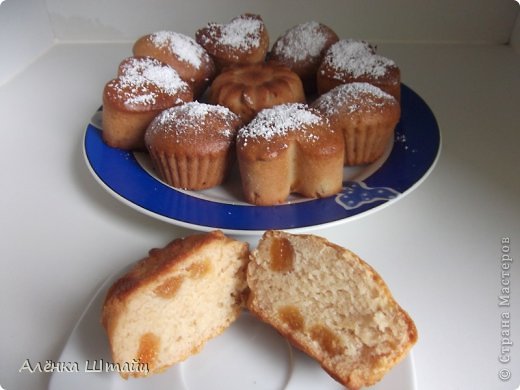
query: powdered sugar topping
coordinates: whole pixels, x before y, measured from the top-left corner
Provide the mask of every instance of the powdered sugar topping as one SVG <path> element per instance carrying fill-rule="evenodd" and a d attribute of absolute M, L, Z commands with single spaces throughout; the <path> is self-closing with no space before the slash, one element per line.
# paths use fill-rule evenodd
<path fill-rule="evenodd" d="M 226 107 L 193 101 L 165 110 L 155 118 L 153 123 L 150 127 L 150 132 L 159 131 L 171 131 L 178 135 L 183 134 L 208 134 L 208 129 L 207 122 L 216 116 L 222 118 L 231 122 L 239 118 Z M 213 131 L 227 138 L 231 138 L 235 133 L 230 126 L 218 127 L 209 128 L 209 131 Z"/>
<path fill-rule="evenodd" d="M 302 61 L 309 57 L 312 58 L 319 57 L 327 41 L 327 36 L 323 31 L 320 24 L 315 21 L 310 21 L 296 26 L 287 31 L 281 39 L 277 40 L 273 48 L 273 53 L 287 59 L 297 61 Z"/>
<path fill-rule="evenodd" d="M 394 61 L 382 56 L 375 54 L 374 48 L 367 43 L 362 41 L 348 40 L 340 40 L 329 48 L 324 59 L 324 63 L 337 72 L 337 76 L 341 79 L 341 73 L 347 72 L 354 77 L 359 77 L 363 75 L 370 75 L 376 77 L 384 76 L 390 67 L 396 66 Z"/>
<path fill-rule="evenodd" d="M 210 36 L 213 41 L 232 48 L 243 50 L 247 50 L 259 47 L 261 42 L 261 34 L 264 26 L 262 21 L 257 18 L 246 15 L 232 19 L 228 24 L 209 23 L 208 30 Z"/>
<path fill-rule="evenodd" d="M 176 32 L 163 30 L 154 33 L 150 35 L 150 39 L 154 45 L 160 48 L 167 48 L 182 61 L 187 62 L 196 69 L 199 69 L 202 63 L 202 58 L 207 54 L 203 48 L 192 38 Z"/>
<path fill-rule="evenodd" d="M 270 140 L 276 137 L 283 136 L 291 132 L 300 132 L 306 136 L 311 140 L 317 140 L 317 135 L 307 131 L 308 127 L 324 121 L 324 119 L 316 113 L 311 110 L 307 105 L 300 103 L 289 103 L 279 105 L 260 111 L 254 119 L 246 126 L 239 130 L 238 139 L 242 141 L 245 146 L 248 139 L 255 139 L 259 138 L 263 139 Z"/>
<path fill-rule="evenodd" d="M 159 93 L 164 93 L 170 95 L 175 95 L 182 91 L 186 92 L 189 88 L 186 82 L 184 82 L 173 68 L 164 64 L 157 60 L 149 57 L 140 57 L 138 58 L 130 58 L 124 61 L 120 68 L 120 75 L 115 81 L 111 83 L 111 86 L 124 96 L 126 105 L 151 105 L 155 104 Z"/>
<path fill-rule="evenodd" d="M 312 105 L 325 114 L 330 115 L 337 113 L 341 109 L 346 108 L 348 115 L 361 109 L 365 112 L 376 111 L 388 104 L 397 104 L 397 100 L 392 96 L 372 84 L 361 82 L 342 84 L 322 95 Z"/>
<path fill-rule="evenodd" d="M 143 57 L 141 58 L 129 58 L 121 67 L 121 72 L 123 76 L 130 79 L 134 79 L 138 83 L 143 79 L 151 82 L 157 85 L 160 89 L 166 93 L 172 94 L 177 93 L 180 89 L 184 89 L 188 88 L 187 83 L 182 80 L 176 70 L 169 66 L 151 57 Z"/>
<path fill-rule="evenodd" d="M 357 40 L 351 39 L 342 39 L 331 46 L 328 51 L 326 60 L 329 60 L 329 56 L 336 59 L 340 59 L 343 57 L 347 58 L 363 56 L 368 55 L 375 54 L 375 49 L 368 43 L 364 41 Z"/>

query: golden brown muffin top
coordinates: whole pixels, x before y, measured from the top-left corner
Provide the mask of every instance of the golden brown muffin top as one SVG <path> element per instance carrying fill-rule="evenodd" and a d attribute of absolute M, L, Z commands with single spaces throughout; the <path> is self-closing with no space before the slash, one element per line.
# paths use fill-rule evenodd
<path fill-rule="evenodd" d="M 263 63 L 240 66 L 227 69 L 217 76 L 212 85 L 213 90 L 225 87 L 226 85 L 233 86 L 260 88 L 263 87 L 267 89 L 275 87 L 277 83 L 281 83 L 285 82 L 290 83 L 296 80 L 300 80 L 296 74 L 286 67 Z"/>
<path fill-rule="evenodd" d="M 297 74 L 285 67 L 262 63 L 229 68 L 215 78 L 210 88 L 208 98 L 211 103 L 224 105 L 240 116 L 246 124 L 261 110 L 279 104 L 293 102 L 305 102 L 305 96 L 302 83 Z"/>
<path fill-rule="evenodd" d="M 268 48 L 269 40 L 268 34 L 264 23 L 262 19 L 259 15 L 251 14 L 243 14 L 232 19 L 229 23 L 223 24 L 211 22 L 196 32 L 196 41 L 208 51 L 215 59 L 235 63 L 254 63 L 263 61 Z"/>
<path fill-rule="evenodd" d="M 273 45 L 268 61 L 275 64 L 287 66 L 300 75 L 304 72 L 315 71 L 318 67 L 326 50 L 333 44 L 339 40 L 337 34 L 329 27 L 321 23 L 314 21 L 310 21 L 296 25 L 291 28 L 278 38 Z"/>
<path fill-rule="evenodd" d="M 343 39 L 330 46 L 325 55 L 319 69 L 320 72 L 334 79 L 342 80 L 346 77 L 352 77 L 357 79 L 365 77 L 378 79 L 388 77 L 389 73 L 394 73 L 398 68 L 394 61 L 385 57 L 375 54 L 375 48 L 366 42 L 349 39 Z"/>
<path fill-rule="evenodd" d="M 144 50 L 144 46 L 147 44 L 165 53 L 170 56 L 174 56 L 178 60 L 186 65 L 195 69 L 199 69 L 211 60 L 208 53 L 193 38 L 177 32 L 165 30 L 161 30 L 141 37 L 134 45 L 134 51 Z"/>
<path fill-rule="evenodd" d="M 192 87 L 193 91 L 194 97 L 199 97 L 204 91 L 208 83 L 215 77 L 216 71 L 215 63 L 212 58 L 203 47 L 198 44 L 194 39 L 183 34 L 172 31 L 162 30 L 144 36 L 140 38 L 135 42 L 132 50 L 135 56 L 150 56 L 158 59 L 171 66 L 179 73 L 180 77 Z"/>
<path fill-rule="evenodd" d="M 326 116 L 330 118 L 336 116 L 346 115 L 351 117 L 358 116 L 362 116 L 368 113 L 374 114 L 379 113 L 396 113 L 399 117 L 400 108 L 399 103 L 394 97 L 375 86 L 371 84 L 363 82 L 355 82 L 353 83 L 341 84 L 319 97 L 312 103 L 312 107 L 316 108 Z"/>
<path fill-rule="evenodd" d="M 148 127 L 145 134 L 145 142 L 148 149 L 162 150 L 174 153 L 196 154 L 203 153 L 217 153 L 233 145 L 236 137 L 237 130 L 241 122 L 238 116 L 225 107 L 207 104 L 194 101 L 177 106 L 163 111 L 154 119 Z"/>
<path fill-rule="evenodd" d="M 268 160 L 277 158 L 292 142 L 296 142 L 301 149 L 308 153 L 316 155 L 323 155 L 334 154 L 343 147 L 342 135 L 331 128 L 328 119 L 318 111 L 302 103 L 286 103 L 262 110 L 249 124 L 239 130 L 237 137 L 237 150 L 242 157 L 254 160 Z"/>
<path fill-rule="evenodd" d="M 152 57 L 131 57 L 122 61 L 118 70 L 118 77 L 108 82 L 105 86 L 103 97 L 105 102 L 109 102 L 121 110 L 140 112 L 167 108 L 193 99 L 192 93 L 187 83 L 181 79 L 175 69 Z"/>

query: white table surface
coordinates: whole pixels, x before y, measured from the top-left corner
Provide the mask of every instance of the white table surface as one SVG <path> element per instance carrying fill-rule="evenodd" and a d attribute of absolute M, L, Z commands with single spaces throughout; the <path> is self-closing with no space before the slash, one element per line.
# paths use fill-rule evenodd
<path fill-rule="evenodd" d="M 379 271 L 400 303 L 413 316 L 421 337 L 413 350 L 418 386 L 421 390 L 454 389 L 516 389 L 520 383 L 520 173 L 520 55 L 505 45 L 444 45 L 381 44 L 378 51 L 396 60 L 402 69 L 403 81 L 420 95 L 433 110 L 442 133 L 442 152 L 435 170 L 417 189 L 391 206 L 358 220 L 314 232 L 357 253 Z M 47 389 L 49 374 L 19 372 L 24 361 L 57 360 L 71 330 L 96 289 L 107 276 L 145 255 L 150 247 L 163 246 L 173 238 L 191 233 L 137 212 L 112 198 L 91 176 L 82 157 L 82 137 L 89 118 L 100 105 L 103 84 L 112 77 L 120 60 L 130 54 L 130 43 L 86 44 L 56 44 L 27 68 L 0 87 L 1 171 L 1 258 L 0 385 L 5 389 Z M 514 341 L 511 354 L 514 363 L 502 366 L 498 361 L 501 339 L 501 311 L 498 302 L 501 284 L 501 238 L 509 236 L 513 261 L 511 272 L 511 337 Z M 506 367 L 512 371 L 511 381 L 500 383 L 497 370 Z"/>

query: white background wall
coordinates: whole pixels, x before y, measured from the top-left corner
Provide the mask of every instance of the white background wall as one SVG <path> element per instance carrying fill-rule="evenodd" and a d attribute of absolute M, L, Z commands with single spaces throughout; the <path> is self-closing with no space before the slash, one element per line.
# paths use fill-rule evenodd
<path fill-rule="evenodd" d="M 489 42 L 505 42 L 509 37 L 518 7 L 513 0 L 446 0 L 428 1 L 406 0 L 264 0 L 192 0 L 188 1 L 146 0 L 109 1 L 103 0 L 81 1 L 47 0 L 49 14 L 57 39 L 102 40 L 127 40 L 159 28 L 172 29 L 192 35 L 195 30 L 210 21 L 225 22 L 235 15 L 248 11 L 262 15 L 273 37 L 290 26 L 306 20 L 316 19 L 332 26 L 342 35 L 360 36 L 370 40 L 398 41 Z"/>
<path fill-rule="evenodd" d="M 317 20 L 329 25 L 342 37 L 362 38 L 372 42 L 451 43 L 498 44 L 509 43 L 513 30 L 518 37 L 520 28 L 514 28 L 520 6 L 513 0 L 438 0 L 434 1 L 400 0 L 277 0 L 192 0 L 188 1 L 152 0 L 5 0 L 0 6 L 0 85 L 11 77 L 55 43 L 119 41 L 132 41 L 141 35 L 161 29 L 170 29 L 190 35 L 209 21 L 224 22 L 243 12 L 252 12 L 262 15 L 267 25 L 272 41 L 288 27 L 307 20 Z"/>
<path fill-rule="evenodd" d="M 0 6 L 0 85 L 26 66 L 36 58 L 43 53 L 53 44 L 54 36 L 47 14 L 46 6 L 44 0 L 6 0 Z"/>

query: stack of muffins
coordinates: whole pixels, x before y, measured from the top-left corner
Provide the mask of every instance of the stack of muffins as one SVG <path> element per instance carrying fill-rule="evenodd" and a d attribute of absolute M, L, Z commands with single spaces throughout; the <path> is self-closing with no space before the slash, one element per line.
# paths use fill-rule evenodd
<path fill-rule="evenodd" d="M 400 71 L 394 61 L 377 54 L 375 47 L 366 42 L 339 38 L 331 28 L 314 21 L 302 23 L 288 30 L 276 40 L 269 52 L 269 36 L 262 17 L 244 13 L 225 24 L 209 23 L 196 31 L 195 39 L 173 31 L 160 31 L 138 38 L 133 47 L 133 56 L 123 60 L 118 70 L 117 77 L 106 84 L 103 94 L 103 139 L 110 146 L 127 150 L 143 150 L 148 152 L 159 177 L 173 187 L 191 190 L 200 190 L 220 185 L 227 177 L 233 163 L 237 160 L 245 201 L 256 205 L 272 205 L 284 203 L 292 192 L 310 198 L 331 196 L 342 190 L 343 166 L 369 164 L 381 157 L 392 138 L 400 116 Z"/>

